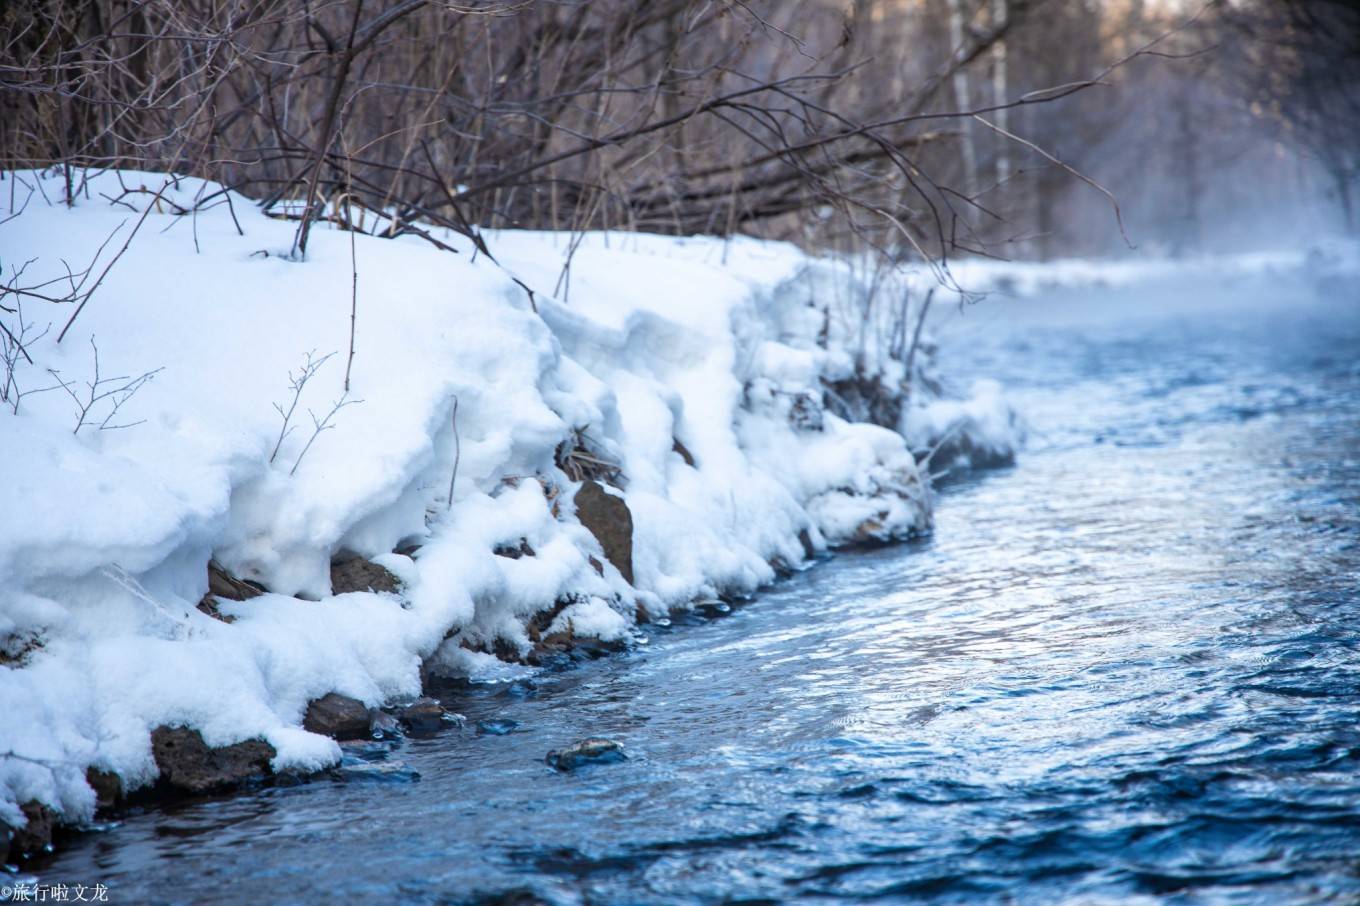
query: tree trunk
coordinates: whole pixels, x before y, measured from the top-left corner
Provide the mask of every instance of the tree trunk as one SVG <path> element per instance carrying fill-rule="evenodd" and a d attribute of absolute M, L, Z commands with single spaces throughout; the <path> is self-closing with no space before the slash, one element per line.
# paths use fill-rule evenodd
<path fill-rule="evenodd" d="M 964 173 L 961 181 L 965 194 L 971 195 L 975 189 L 977 166 L 975 141 L 970 119 L 963 119 L 961 139 L 962 143 Z M 956 55 L 962 52 L 964 43 L 964 13 L 962 7 L 962 0 L 948 0 L 951 52 Z M 952 78 L 952 82 L 956 108 L 960 111 L 968 110 L 971 106 L 968 74 L 965 67 L 958 67 Z"/>
<path fill-rule="evenodd" d="M 994 115 L 996 125 L 1002 130 L 1009 131 L 1009 110 L 1002 106 L 1007 102 L 1008 82 L 1008 65 L 1006 39 L 1002 38 L 995 42 L 992 48 L 993 65 L 992 76 L 993 101 L 999 108 Z M 1009 178 L 1011 171 L 1010 149 L 1008 140 L 1001 136 L 997 136 L 996 179 L 998 183 L 1003 183 Z M 992 0 L 992 27 L 997 30 L 1005 26 L 1007 19 L 1007 0 Z"/>

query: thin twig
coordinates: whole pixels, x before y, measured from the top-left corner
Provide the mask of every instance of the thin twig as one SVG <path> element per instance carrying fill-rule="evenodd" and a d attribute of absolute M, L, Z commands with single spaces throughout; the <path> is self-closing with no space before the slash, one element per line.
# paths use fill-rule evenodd
<path fill-rule="evenodd" d="M 363 400 L 347 400 L 348 394 L 343 394 L 334 404 L 332 408 L 324 418 L 319 420 L 309 408 L 308 413 L 314 423 L 314 432 L 298 456 L 288 475 L 294 476 L 302 460 L 319 435 L 335 426 L 330 422 L 339 411 L 347 406 L 363 402 Z"/>
<path fill-rule="evenodd" d="M 155 205 L 149 203 L 119 251 L 112 259 L 100 274 L 94 285 L 81 299 L 76 309 L 59 334 L 56 341 L 59 345 L 76 319 L 102 283 L 108 273 L 126 251 Z M 158 200 L 171 184 L 169 179 L 157 193 L 154 200 Z"/>
<path fill-rule="evenodd" d="M 318 360 L 313 359 L 315 349 L 304 354 L 304 362 L 296 377 L 290 370 L 289 375 L 289 387 L 293 392 L 293 397 L 286 411 L 280 404 L 273 404 L 274 409 L 280 414 L 282 421 L 280 432 L 269 458 L 270 463 L 274 462 L 286 437 L 294 430 L 295 426 L 290 427 L 290 423 L 303 391 L 307 383 L 327 360 L 336 353 L 329 353 Z"/>
<path fill-rule="evenodd" d="M 461 446 L 457 422 L 459 402 L 459 397 L 455 394 L 451 420 L 455 447 L 455 454 L 449 488 L 446 510 L 451 509 L 454 497 L 454 489 L 461 457 Z"/>

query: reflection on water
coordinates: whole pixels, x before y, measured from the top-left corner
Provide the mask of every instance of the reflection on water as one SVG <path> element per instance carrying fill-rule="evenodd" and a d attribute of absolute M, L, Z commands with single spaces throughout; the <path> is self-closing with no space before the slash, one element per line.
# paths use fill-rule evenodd
<path fill-rule="evenodd" d="M 754 902 L 826 897 L 1041 902 L 1315 902 L 1360 899 L 1360 357 L 1360 315 L 1348 305 L 1289 315 L 1160 312 L 1134 318 L 1074 319 L 1039 308 L 1009 323 L 956 331 L 951 371 L 1001 376 L 1032 423 L 1033 444 L 1016 469 L 954 484 L 940 503 L 936 536 L 917 545 L 842 555 L 720 618 L 653 628 L 650 644 L 627 654 L 508 686 L 443 690 L 450 707 L 469 715 L 467 730 L 354 753 L 353 766 L 334 779 L 131 817 L 115 830 L 82 838 L 44 873 L 49 880 L 100 880 L 126 901 L 236 902 L 306 901 L 461 902 L 519 891 L 523 902 Z M 544 752 L 587 734 L 624 742 L 630 760 L 562 776 L 542 763 Z"/>

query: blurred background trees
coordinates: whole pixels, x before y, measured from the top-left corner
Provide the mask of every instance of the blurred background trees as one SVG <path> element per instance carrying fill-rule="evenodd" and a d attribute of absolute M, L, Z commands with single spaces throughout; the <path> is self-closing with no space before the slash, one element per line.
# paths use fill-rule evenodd
<path fill-rule="evenodd" d="M 1239 38 L 1228 61 L 1232 78 L 1246 95 L 1253 115 L 1267 120 L 1279 142 L 1299 149 L 1320 168 L 1349 232 L 1358 229 L 1356 205 L 1360 204 L 1360 0 L 1277 0 L 1273 2 L 1229 7 L 1226 22 Z"/>
<path fill-rule="evenodd" d="M 1170 0 L 472 0 L 13 0 L 0 8 L 0 167 L 67 167 L 73 197 L 86 166 L 166 170 L 217 179 L 298 224 L 296 250 L 302 254 L 311 225 L 326 219 L 392 235 L 441 227 L 476 236 L 486 228 L 635 229 L 676 233 L 749 233 L 838 248 L 875 247 L 893 259 L 973 253 L 1020 257 L 1115 253 L 1127 247 L 1104 189 L 1119 199 L 1130 242 L 1175 254 L 1275 237 L 1287 228 L 1356 225 L 1358 0 L 1234 0 L 1201 7 Z"/>

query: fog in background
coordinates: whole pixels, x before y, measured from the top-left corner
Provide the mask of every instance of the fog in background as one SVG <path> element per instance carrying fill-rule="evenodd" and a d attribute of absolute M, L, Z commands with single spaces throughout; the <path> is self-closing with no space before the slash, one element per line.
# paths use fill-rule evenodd
<path fill-rule="evenodd" d="M 1355 230 L 1360 137 L 1360 0 L 1221 0 L 1202 5 L 1172 0 L 620 0 L 449 4 L 424 0 L 234 3 L 227 0 L 54 0 L 0 6 L 0 167 L 63 167 L 69 202 L 81 193 L 83 171 L 109 166 L 200 175 L 232 187 L 298 227 L 293 253 L 302 258 L 314 222 L 436 241 L 430 225 L 479 238 L 484 228 L 625 229 L 681 234 L 754 234 L 839 251 L 876 250 L 890 261 L 975 255 L 1028 259 L 1152 252 L 1170 255 L 1287 244 Z"/>
<path fill-rule="evenodd" d="M 1360 5 L 1342 0 L 1287 0 L 1204 4 L 1157 0 L 1048 0 L 1010 5 L 966 0 L 867 1 L 853 4 L 850 21 L 870 24 L 855 31 L 862 53 L 879 72 L 868 80 L 901 92 L 939 69 L 967 36 L 1004 26 L 1005 32 L 988 50 L 945 82 L 934 106 L 965 111 L 1020 101 L 1019 107 L 984 114 L 994 127 L 966 118 L 946 124 L 953 136 L 926 154 L 941 181 L 962 190 L 977 203 L 961 208 L 981 252 L 1022 259 L 1151 253 L 1173 255 L 1273 247 L 1355 232 L 1360 155 Z M 1121 209 L 1126 235 L 1122 234 L 1110 199 L 1049 155 L 1110 192 Z M 922 48 L 939 59 L 925 63 L 904 48 Z M 1096 75 L 1099 83 L 1047 101 Z"/>
<path fill-rule="evenodd" d="M 1356 79 L 1354 50 L 1360 30 L 1344 35 L 1342 22 L 1360 27 L 1353 8 L 1314 0 L 1292 10 L 1287 3 L 1204 6 L 1136 0 L 1055 0 L 1030 9 L 1007 38 L 1004 64 L 995 56 L 968 84 L 972 96 L 987 95 L 998 66 L 1005 65 L 1012 96 L 1085 78 L 1109 62 L 1149 45 L 1153 54 L 1129 61 L 1093 88 L 1049 104 L 1026 107 L 1010 115 L 1015 133 L 1036 143 L 1113 193 L 1122 209 L 1129 241 L 1120 236 L 1107 198 L 1045 159 L 972 124 L 968 131 L 979 144 L 977 185 L 1016 174 L 980 200 L 1013 221 L 1011 231 L 997 223 L 991 235 L 1017 237 L 1012 255 L 1029 259 L 1071 255 L 1118 255 L 1138 251 L 1173 255 L 1293 244 L 1355 229 L 1353 206 L 1360 141 L 1360 83 Z M 1312 20 L 1319 32 L 1304 30 Z"/>

